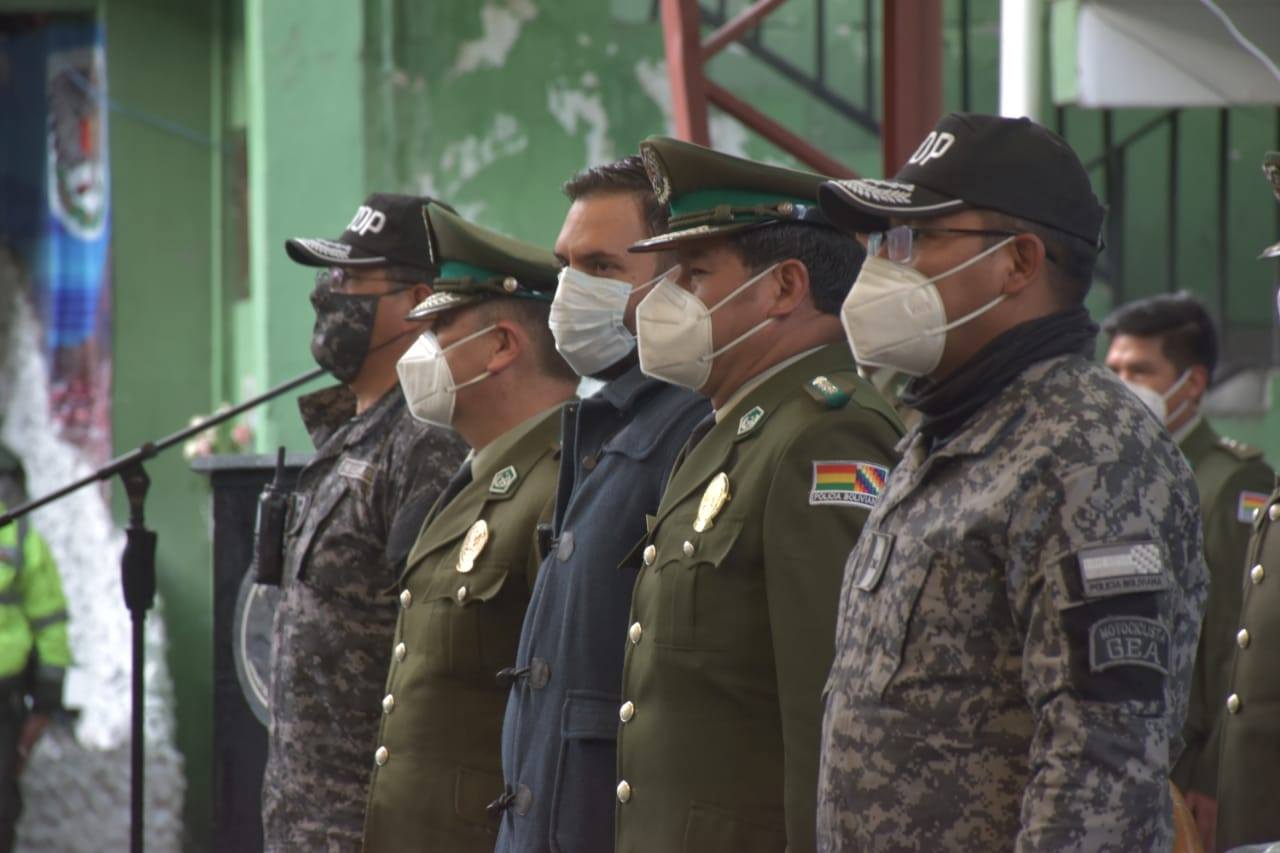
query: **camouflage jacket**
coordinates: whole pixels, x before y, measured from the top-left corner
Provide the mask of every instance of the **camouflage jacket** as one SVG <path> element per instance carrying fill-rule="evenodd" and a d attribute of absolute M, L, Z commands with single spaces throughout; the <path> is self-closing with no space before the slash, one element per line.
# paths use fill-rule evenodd
<path fill-rule="evenodd" d="M 925 439 L 915 430 L 900 445 L 905 451 L 846 566 L 833 667 L 827 685 L 818 809 L 819 848 L 825 850 L 1157 850 L 1173 845 L 1168 773 L 1177 753 L 1207 587 L 1196 484 L 1177 446 L 1144 408 L 1109 372 L 1077 356 L 1062 356 L 1031 365 L 954 436 L 927 452 Z"/>
<path fill-rule="evenodd" d="M 411 418 L 398 386 L 357 417 L 351 393 L 340 385 L 300 398 L 299 405 L 318 452 L 299 475 L 287 524 L 284 577 L 273 627 L 270 737 L 263 789 L 264 834 L 266 850 L 359 850 L 368 777 L 366 760 L 378 733 L 380 699 L 397 615 L 394 591 L 397 571 L 385 554 L 386 540 L 401 508 L 422 504 L 420 492 L 437 493 L 464 456 L 465 448 L 452 433 L 424 426 Z"/>

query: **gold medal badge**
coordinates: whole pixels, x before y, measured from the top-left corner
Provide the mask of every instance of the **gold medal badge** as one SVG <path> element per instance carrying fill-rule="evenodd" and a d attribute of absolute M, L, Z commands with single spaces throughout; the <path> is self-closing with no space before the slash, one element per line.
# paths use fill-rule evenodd
<path fill-rule="evenodd" d="M 711 480 L 703 494 L 699 504 L 693 527 L 695 531 L 700 533 L 704 532 L 712 527 L 715 519 L 724 507 L 731 499 L 730 482 L 726 473 L 720 472 Z"/>
<path fill-rule="evenodd" d="M 462 544 L 457 565 L 457 571 L 464 574 L 472 571 L 477 558 L 483 550 L 489 538 L 489 529 L 486 522 L 482 519 L 475 522 L 468 530 Z"/>

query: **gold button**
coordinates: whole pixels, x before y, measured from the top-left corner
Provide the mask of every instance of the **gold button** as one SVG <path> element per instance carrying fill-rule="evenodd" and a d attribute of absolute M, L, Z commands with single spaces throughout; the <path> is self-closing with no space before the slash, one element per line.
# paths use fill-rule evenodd
<path fill-rule="evenodd" d="M 1230 714 L 1235 714 L 1239 712 L 1241 705 L 1241 701 L 1238 694 L 1232 693 L 1227 699 L 1226 707 Z"/>
<path fill-rule="evenodd" d="M 1274 521 L 1280 521 L 1280 502 L 1270 504 L 1268 511 L 1269 520 Z"/>
<path fill-rule="evenodd" d="M 1253 584 L 1257 585 L 1261 583 L 1265 576 L 1265 572 L 1264 568 L 1261 564 L 1257 564 L 1250 570 L 1250 578 Z"/>
<path fill-rule="evenodd" d="M 619 710 L 619 717 L 622 723 L 627 723 L 633 718 L 635 711 L 635 704 L 631 701 L 626 701 L 621 706 Z"/>
<path fill-rule="evenodd" d="M 1236 635 L 1236 639 L 1238 646 L 1242 649 L 1248 648 L 1250 641 L 1250 635 L 1248 630 L 1242 627 Z"/>
<path fill-rule="evenodd" d="M 456 600 L 460 603 L 464 602 L 468 596 L 468 590 L 466 586 L 458 587 L 456 594 Z"/>
<path fill-rule="evenodd" d="M 393 694 L 387 694 L 382 701 L 382 706 L 384 713 L 389 714 L 392 712 L 395 706 L 395 700 Z"/>
<path fill-rule="evenodd" d="M 630 627 L 628 631 L 628 635 L 630 642 L 634 645 L 638 644 L 641 638 L 643 631 L 641 623 L 635 622 Z"/>
<path fill-rule="evenodd" d="M 394 656 L 396 661 L 402 661 L 405 659 L 407 652 L 407 648 L 404 642 L 399 642 L 394 649 Z"/>
<path fill-rule="evenodd" d="M 617 799 L 621 803 L 625 804 L 630 800 L 632 792 L 631 787 L 626 780 L 623 780 L 618 783 L 616 790 Z"/>
<path fill-rule="evenodd" d="M 403 608 L 409 608 L 412 602 L 412 593 L 407 588 L 400 593 L 400 602 Z"/>
<path fill-rule="evenodd" d="M 380 767 L 386 764 L 389 758 L 389 752 L 385 746 L 379 746 L 375 753 L 375 764 Z"/>
<path fill-rule="evenodd" d="M 650 566 L 655 562 L 657 553 L 656 548 L 652 543 L 644 549 L 642 557 L 645 566 Z"/>
<path fill-rule="evenodd" d="M 683 544 L 682 548 L 683 552 L 686 557 L 692 557 L 695 551 L 695 545 L 690 541 L 686 540 Z"/>

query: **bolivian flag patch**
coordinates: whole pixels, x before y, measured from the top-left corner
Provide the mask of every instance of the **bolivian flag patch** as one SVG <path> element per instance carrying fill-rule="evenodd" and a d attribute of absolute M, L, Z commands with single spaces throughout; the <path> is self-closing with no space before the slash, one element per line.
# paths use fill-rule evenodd
<path fill-rule="evenodd" d="M 813 461 L 813 485 L 809 498 L 809 505 L 839 505 L 854 506 L 870 509 L 874 507 L 883 491 L 889 472 L 888 467 L 860 461 Z"/>
<path fill-rule="evenodd" d="M 1252 523 L 1257 512 L 1266 506 L 1269 496 L 1263 493 L 1248 491 L 1241 491 L 1238 498 L 1237 515 L 1238 521 L 1247 524 Z"/>

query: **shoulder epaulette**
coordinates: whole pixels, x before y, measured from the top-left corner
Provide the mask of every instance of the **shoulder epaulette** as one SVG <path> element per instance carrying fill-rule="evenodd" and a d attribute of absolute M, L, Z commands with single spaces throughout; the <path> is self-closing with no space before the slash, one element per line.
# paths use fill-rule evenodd
<path fill-rule="evenodd" d="M 853 395 L 857 384 L 856 374 L 841 375 L 837 374 L 832 376 L 824 375 L 818 375 L 804 383 L 805 390 L 811 397 L 826 409 L 838 409 L 844 407 L 849 401 Z"/>
<path fill-rule="evenodd" d="M 1241 461 L 1246 461 L 1260 457 L 1264 454 L 1262 450 L 1228 437 L 1223 436 L 1218 439 L 1217 446 L 1225 450 Z"/>

